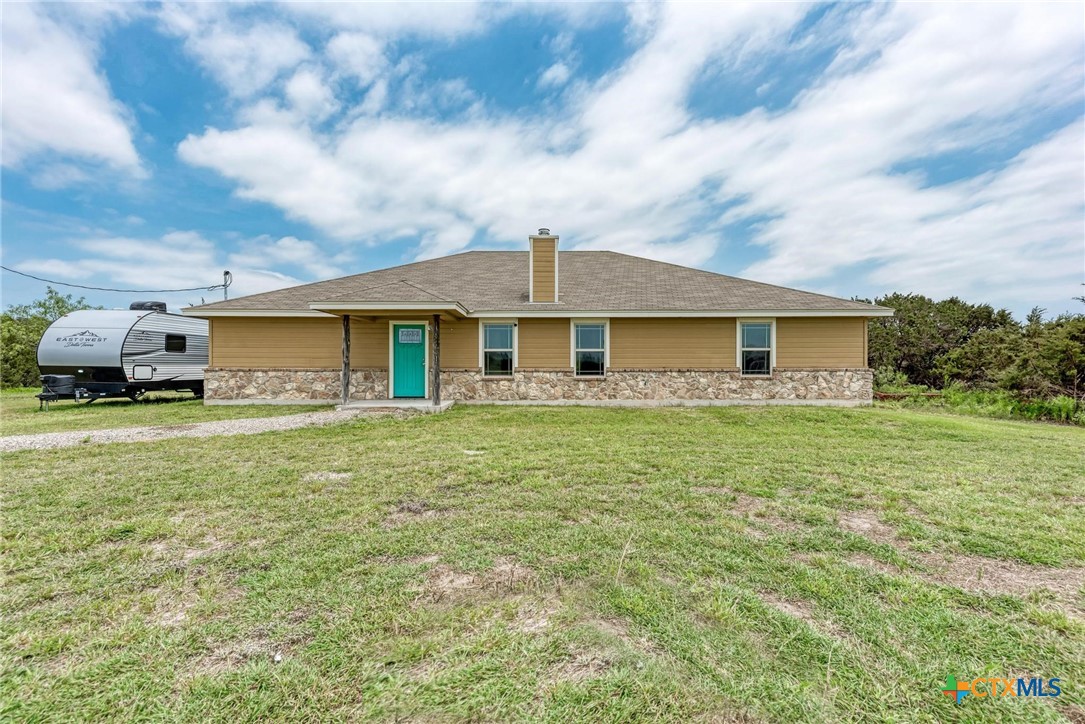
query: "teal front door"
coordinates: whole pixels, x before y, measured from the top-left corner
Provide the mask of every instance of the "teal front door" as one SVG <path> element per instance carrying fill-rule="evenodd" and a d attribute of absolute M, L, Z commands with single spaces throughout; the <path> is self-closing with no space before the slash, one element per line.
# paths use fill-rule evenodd
<path fill-rule="evenodd" d="M 393 329 L 393 396 L 397 398 L 425 398 L 426 366 L 426 326 L 422 324 L 394 324 Z"/>

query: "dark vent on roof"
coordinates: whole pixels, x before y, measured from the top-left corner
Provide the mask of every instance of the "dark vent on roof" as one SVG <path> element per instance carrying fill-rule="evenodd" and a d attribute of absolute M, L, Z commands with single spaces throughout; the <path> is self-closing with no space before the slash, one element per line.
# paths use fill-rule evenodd
<path fill-rule="evenodd" d="M 138 301 L 130 303 L 129 310 L 167 312 L 167 306 L 165 302 L 159 301 Z"/>

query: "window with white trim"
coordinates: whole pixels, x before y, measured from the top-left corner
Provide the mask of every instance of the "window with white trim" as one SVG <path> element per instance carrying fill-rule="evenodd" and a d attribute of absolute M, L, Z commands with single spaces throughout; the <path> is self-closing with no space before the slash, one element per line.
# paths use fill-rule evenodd
<path fill-rule="evenodd" d="M 742 375 L 761 376 L 770 376 L 772 371 L 772 322 L 741 322 L 740 327 L 740 355 L 741 371 Z"/>
<path fill-rule="evenodd" d="M 485 376 L 513 376 L 513 363 L 514 325 L 510 323 L 483 324 L 483 368 Z"/>
<path fill-rule="evenodd" d="M 574 328 L 575 346 L 575 375 L 580 376 L 603 376 L 605 372 L 606 325 L 602 323 L 577 323 Z"/>

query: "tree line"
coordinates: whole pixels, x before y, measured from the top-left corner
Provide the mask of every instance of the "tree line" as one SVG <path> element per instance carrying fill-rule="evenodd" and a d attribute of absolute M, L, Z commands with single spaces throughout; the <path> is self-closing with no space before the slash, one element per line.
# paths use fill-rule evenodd
<path fill-rule="evenodd" d="M 871 320 L 869 332 L 869 365 L 875 370 L 876 384 L 883 387 L 918 385 L 940 390 L 951 386 L 980 391 L 1003 391 L 1023 400 L 1042 399 L 1063 396 L 1071 398 L 1080 406 L 1085 392 L 1085 314 L 1066 314 L 1045 318 L 1043 308 L 1034 308 L 1021 323 L 1007 309 L 997 309 L 985 304 L 971 304 L 956 297 L 938 301 L 922 295 L 897 293 L 875 299 L 873 303 L 894 308 L 895 316 Z"/>
<path fill-rule="evenodd" d="M 27 304 L 9 306 L 0 316 L 0 387 L 30 387 L 40 385 L 37 363 L 37 346 L 49 325 L 58 318 L 73 311 L 84 309 L 101 309 L 90 305 L 83 297 L 76 299 L 71 295 L 62 295 L 51 287 L 47 287 L 46 296 Z"/>

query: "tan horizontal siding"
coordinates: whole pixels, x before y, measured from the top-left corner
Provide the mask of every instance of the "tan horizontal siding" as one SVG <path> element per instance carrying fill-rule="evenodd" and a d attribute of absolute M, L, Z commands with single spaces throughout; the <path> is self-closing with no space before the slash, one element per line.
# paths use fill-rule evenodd
<path fill-rule="evenodd" d="M 211 333 L 214 356 L 210 363 L 215 367 L 270 368 L 290 367 L 307 368 L 339 368 L 341 364 L 341 322 L 337 319 L 241 318 L 219 318 L 212 321 Z"/>
<path fill-rule="evenodd" d="M 555 284 L 557 257 L 556 242 L 551 240 L 532 240 L 532 273 L 533 277 L 532 302 L 555 302 Z"/>
<path fill-rule="evenodd" d="M 209 363 L 215 367 L 266 368 L 311 368 L 340 369 L 342 362 L 342 327 L 340 319 L 240 318 L 213 319 L 210 332 L 213 354 Z M 374 322 L 351 318 L 351 367 L 388 367 L 388 325 L 386 321 Z"/>
<path fill-rule="evenodd" d="M 552 319 L 520 319 L 518 323 L 518 367 L 524 369 L 568 369 L 570 365 L 570 323 L 568 318 Z"/>
<path fill-rule="evenodd" d="M 735 345 L 736 341 L 735 320 L 716 318 L 661 319 L 645 318 L 613 318 L 610 322 L 610 368 L 615 369 L 659 369 L 670 368 L 693 369 L 734 369 L 736 365 Z"/>
<path fill-rule="evenodd" d="M 865 350 L 867 323 L 866 318 L 779 318 L 776 323 L 776 364 L 778 368 L 863 368 L 867 366 Z"/>
<path fill-rule="evenodd" d="M 441 325 L 440 350 L 440 366 L 445 369 L 477 369 L 479 365 L 479 325 L 478 320 L 471 319 L 452 322 L 442 320 Z"/>
<path fill-rule="evenodd" d="M 341 362 L 341 323 L 338 319 L 244 318 L 215 318 L 210 325 L 210 367 L 339 369 Z M 677 319 L 613 318 L 610 323 L 610 368 L 615 369 L 735 369 L 735 319 Z M 866 368 L 867 320 L 862 318 L 779 318 L 776 323 L 776 368 Z M 518 320 L 518 366 L 522 369 L 568 369 L 570 365 L 570 321 L 565 318 Z M 351 365 L 356 368 L 388 366 L 388 320 L 369 321 L 352 318 Z M 442 322 L 442 368 L 478 368 L 478 320 Z"/>
<path fill-rule="evenodd" d="M 387 368 L 389 357 L 389 324 L 387 320 L 369 321 L 351 317 L 351 367 L 356 368 Z M 341 327 L 338 342 L 339 348 L 337 367 L 341 366 Z"/>

